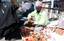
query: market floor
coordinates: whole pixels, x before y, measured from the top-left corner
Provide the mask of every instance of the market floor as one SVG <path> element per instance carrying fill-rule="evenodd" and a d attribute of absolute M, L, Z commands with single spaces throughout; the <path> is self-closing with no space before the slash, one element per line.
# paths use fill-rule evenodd
<path fill-rule="evenodd" d="M 1 41 L 6 41 L 4 37 L 3 39 L 0 40 Z M 17 41 L 22 41 L 22 39 L 20 40 L 14 40 Z"/>

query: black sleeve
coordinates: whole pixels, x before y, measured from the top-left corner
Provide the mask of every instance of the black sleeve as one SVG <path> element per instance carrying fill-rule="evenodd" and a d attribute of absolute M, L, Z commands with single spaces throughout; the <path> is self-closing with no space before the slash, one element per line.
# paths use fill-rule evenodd
<path fill-rule="evenodd" d="M 16 10 L 20 7 L 18 7 L 14 5 L 12 7 L 11 5 L 11 10 L 13 17 L 14 19 L 15 17 L 15 20 L 18 24 L 19 20 L 16 14 Z"/>

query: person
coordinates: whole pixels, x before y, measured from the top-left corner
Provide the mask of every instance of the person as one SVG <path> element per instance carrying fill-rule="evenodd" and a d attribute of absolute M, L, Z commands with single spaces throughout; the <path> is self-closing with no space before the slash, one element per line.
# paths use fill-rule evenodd
<path fill-rule="evenodd" d="M 5 38 L 5 40 L 8 41 L 12 41 L 12 39 L 21 39 L 21 36 L 19 31 L 19 27 L 20 27 L 18 23 L 19 23 L 19 21 L 16 15 L 16 11 L 18 8 L 18 7 L 15 2 L 16 1 L 11 0 L 12 5 L 7 6 L 6 4 L 6 8 L 3 4 L 5 3 L 2 3 L 2 0 L 1 0 L 0 4 L 1 2 L 0 7 L 1 7 L 0 10 L 0 34 L 1 40 L 4 36 Z M 11 37 L 11 35 L 12 35 L 12 36 Z"/>
<path fill-rule="evenodd" d="M 36 10 L 35 10 L 31 13 L 29 14 L 27 18 L 29 22 L 30 21 L 35 25 L 36 25 L 35 29 L 38 33 L 42 28 L 42 26 L 46 26 L 47 25 L 49 21 L 48 20 L 47 12 L 46 11 L 43 7 L 45 7 L 44 3 L 43 5 L 41 1 L 37 1 L 35 4 L 36 8 Z"/>
<path fill-rule="evenodd" d="M 20 20 L 20 24 L 21 22 L 22 26 L 27 19 L 26 18 L 30 12 L 31 13 L 33 10 L 34 12 L 34 4 L 30 1 L 25 0 L 25 2 L 21 5 L 23 6 L 19 7 L 20 8 L 16 11 L 18 11 L 17 14 Z"/>
<path fill-rule="evenodd" d="M 48 21 L 47 12 L 43 11 L 46 10 L 42 7 L 46 6 L 41 3 L 43 2 L 38 1 L 34 4 L 36 5 L 36 10 L 35 10 L 31 13 L 29 14 L 27 18 L 28 18 L 28 21 L 33 15 L 33 18 L 35 18 L 34 24 L 43 25 L 47 25 Z M 44 18 L 45 18 L 45 19 L 44 20 Z M 46 22 L 45 23 L 45 21 L 46 21 Z"/>
<path fill-rule="evenodd" d="M 3 14 L 3 10 L 1 9 L 2 8 L 2 3 L 1 0 L 0 0 L 0 17 L 1 17 L 2 14 Z M 2 29 L 1 29 L 2 27 L 0 27 L 0 39 L 3 38 Z M 0 22 L 0 26 L 1 26 L 1 22 Z M 0 18 L 1 19 L 1 18 Z M 1 20 L 0 20 L 1 21 Z"/>
<path fill-rule="evenodd" d="M 33 11 L 34 11 L 34 4 L 30 1 L 25 1 L 24 5 L 23 3 L 22 5 L 22 9 L 24 12 L 22 15 L 22 17 L 27 17 L 27 15 Z"/>

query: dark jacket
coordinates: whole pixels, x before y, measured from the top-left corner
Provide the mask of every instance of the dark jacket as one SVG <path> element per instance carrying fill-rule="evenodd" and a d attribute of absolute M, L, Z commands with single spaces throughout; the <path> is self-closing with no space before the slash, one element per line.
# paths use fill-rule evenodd
<path fill-rule="evenodd" d="M 19 24 L 17 24 L 17 20 L 16 11 L 18 8 L 19 7 L 15 7 L 13 4 L 13 6 L 9 4 L 9 6 L 5 5 L 7 6 L 5 8 L 3 4 L 1 11 L 0 9 L 0 38 L 5 36 L 5 39 L 8 40 L 13 38 L 14 37 L 15 38 L 19 37 L 20 34 L 18 30 L 19 28 Z M 19 35 L 18 36 L 18 34 L 19 34 Z M 12 38 L 11 36 L 12 35 Z"/>
<path fill-rule="evenodd" d="M 14 19 L 12 14 L 10 13 L 12 13 L 11 10 L 11 6 L 8 7 L 6 4 L 7 7 L 2 6 L 2 9 L 0 11 L 0 29 L 1 29 L 10 25 L 14 23 L 15 23 L 15 19 Z"/>

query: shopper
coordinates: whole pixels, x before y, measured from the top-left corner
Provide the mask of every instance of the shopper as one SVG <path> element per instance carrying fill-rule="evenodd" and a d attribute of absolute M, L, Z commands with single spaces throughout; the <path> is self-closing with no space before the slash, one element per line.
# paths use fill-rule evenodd
<path fill-rule="evenodd" d="M 0 2 L 1 3 L 0 6 L 1 7 L 0 10 L 0 37 L 5 37 L 5 40 L 7 41 L 11 41 L 15 39 L 18 40 L 16 39 L 21 39 L 21 36 L 19 30 L 20 24 L 19 26 L 19 21 L 16 15 L 16 11 L 18 8 L 17 3 L 16 5 L 16 0 L 14 1 L 15 0 L 11 0 L 11 3 L 12 5 L 7 6 L 7 4 L 5 8 L 3 4 L 3 3 Z M 1 1 L 2 1 L 3 0 L 1 0 Z"/>
<path fill-rule="evenodd" d="M 44 3 L 43 5 L 41 1 L 37 1 L 35 4 L 36 8 L 36 10 L 35 10 L 31 13 L 28 15 L 28 21 L 30 21 L 30 19 L 33 23 L 34 24 L 36 25 L 35 31 L 36 29 L 38 33 L 42 28 L 42 27 L 47 25 L 49 21 L 48 20 L 47 12 L 46 11 L 43 7 L 45 7 Z"/>

